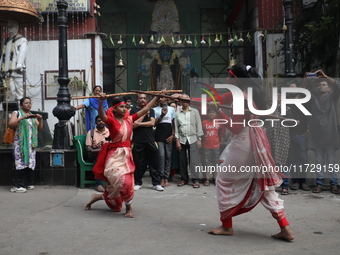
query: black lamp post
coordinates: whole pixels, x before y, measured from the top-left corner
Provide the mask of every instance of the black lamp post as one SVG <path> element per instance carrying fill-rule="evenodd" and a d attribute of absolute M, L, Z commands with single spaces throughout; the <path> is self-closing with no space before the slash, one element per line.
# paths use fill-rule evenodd
<path fill-rule="evenodd" d="M 73 140 L 74 128 L 73 124 L 69 121 L 71 117 L 75 115 L 75 110 L 70 104 L 70 94 L 68 88 L 69 81 L 68 74 L 67 44 L 67 36 L 68 20 L 66 10 L 68 6 L 67 2 L 65 0 L 57 1 L 58 15 L 58 19 L 57 19 L 59 35 L 59 71 L 58 82 L 60 86 L 58 91 L 57 98 L 57 106 L 53 110 L 53 115 L 58 118 L 59 122 L 55 125 L 54 134 L 53 145 L 52 149 L 71 149 L 71 141 Z"/>
<path fill-rule="evenodd" d="M 294 47 L 293 38 L 293 23 L 292 4 L 293 0 L 283 0 L 283 4 L 285 9 L 285 23 L 287 27 L 287 29 L 285 33 L 285 75 L 288 77 L 294 77 L 296 76 L 295 69 L 294 56 L 294 52 L 293 45 Z"/>

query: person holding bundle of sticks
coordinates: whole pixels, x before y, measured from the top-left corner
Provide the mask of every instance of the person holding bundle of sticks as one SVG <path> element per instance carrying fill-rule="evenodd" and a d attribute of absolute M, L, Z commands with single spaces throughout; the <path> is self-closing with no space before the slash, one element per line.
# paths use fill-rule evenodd
<path fill-rule="evenodd" d="M 157 100 L 157 95 L 142 109 L 133 115 L 126 115 L 126 104 L 122 98 L 115 98 L 113 101 L 113 116 L 106 115 L 104 110 L 103 103 L 107 98 L 106 93 L 101 93 L 98 99 L 99 104 L 98 111 L 99 116 L 108 126 L 110 133 L 110 142 L 103 145 L 103 146 L 99 154 L 97 162 L 93 169 L 96 179 L 100 179 L 106 182 L 104 194 L 92 194 L 90 201 L 86 204 L 85 209 L 89 210 L 94 202 L 104 199 L 109 208 L 117 212 L 121 212 L 123 201 L 125 204 L 127 210 L 123 217 L 130 218 L 134 217 L 131 205 L 132 200 L 134 196 L 134 173 L 135 167 L 131 150 L 131 136 L 133 128 L 133 122 L 137 120 L 151 109 L 155 104 Z"/>

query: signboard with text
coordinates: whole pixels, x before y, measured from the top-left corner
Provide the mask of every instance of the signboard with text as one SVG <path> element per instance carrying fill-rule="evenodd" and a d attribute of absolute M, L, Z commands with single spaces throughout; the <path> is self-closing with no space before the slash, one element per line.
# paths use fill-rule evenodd
<path fill-rule="evenodd" d="M 59 0 L 29 0 L 27 1 L 31 2 L 38 12 L 39 13 L 56 13 L 58 12 L 57 7 L 57 1 Z M 68 4 L 67 12 L 89 12 L 90 10 L 90 0 L 65 0 Z"/>

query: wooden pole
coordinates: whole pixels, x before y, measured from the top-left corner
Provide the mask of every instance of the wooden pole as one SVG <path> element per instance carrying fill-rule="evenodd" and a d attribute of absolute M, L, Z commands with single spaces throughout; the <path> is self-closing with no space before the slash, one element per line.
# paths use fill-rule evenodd
<path fill-rule="evenodd" d="M 292 120 L 291 118 L 287 118 L 279 116 L 273 115 L 263 115 L 259 117 L 261 118 L 268 117 L 273 119 L 288 120 Z M 182 99 L 178 98 L 178 99 L 176 100 L 189 102 L 198 104 L 197 103 L 201 104 L 201 101 L 195 100 L 186 99 Z M 137 93 L 143 93 L 149 95 L 157 96 L 159 94 L 155 94 L 151 92 L 135 91 Z M 232 110 L 233 108 L 232 106 L 220 105 L 218 105 L 219 108 L 223 108 L 225 109 Z M 247 109 L 244 109 L 246 115 L 247 114 L 251 114 L 251 111 Z M 167 95 L 163 95 L 162 97 L 173 99 L 176 99 L 172 97 Z"/>
<path fill-rule="evenodd" d="M 128 95 L 135 95 L 145 93 L 143 94 L 154 93 L 150 95 L 156 95 L 162 92 L 160 91 L 141 91 L 135 92 L 133 89 L 132 92 L 128 92 L 112 94 L 108 94 L 107 97 L 123 96 Z M 99 96 L 81 96 L 79 97 L 72 97 L 72 100 L 81 99 L 95 98 L 99 98 Z M 182 93 L 182 90 L 169 90 L 165 92 L 168 93 Z"/>

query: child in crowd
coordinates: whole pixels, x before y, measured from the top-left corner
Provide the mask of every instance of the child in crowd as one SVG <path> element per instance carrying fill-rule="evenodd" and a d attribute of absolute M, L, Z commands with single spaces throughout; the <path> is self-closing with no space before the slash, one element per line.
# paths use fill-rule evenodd
<path fill-rule="evenodd" d="M 217 112 L 216 107 L 210 107 L 208 110 L 208 119 L 204 120 L 202 124 L 204 135 L 204 139 L 203 143 L 204 153 L 206 175 L 206 179 L 203 186 L 210 186 L 209 178 L 210 180 L 211 169 L 215 169 L 218 164 L 219 166 L 220 147 L 220 143 L 224 141 L 223 131 L 221 125 L 215 124 L 214 119 L 216 118 Z M 217 172 L 215 170 L 213 173 L 214 181 L 216 178 Z M 210 167 L 213 166 L 213 168 Z"/>

